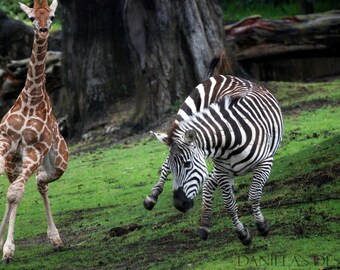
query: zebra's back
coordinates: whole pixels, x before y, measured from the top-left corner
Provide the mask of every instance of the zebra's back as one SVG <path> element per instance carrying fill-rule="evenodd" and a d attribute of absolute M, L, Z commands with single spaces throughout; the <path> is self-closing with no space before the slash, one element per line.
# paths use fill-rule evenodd
<path fill-rule="evenodd" d="M 212 77 L 197 86 L 192 92 L 185 100 L 181 106 L 176 116 L 176 120 L 179 122 L 186 120 L 191 116 L 198 112 L 199 112 L 206 108 L 210 105 L 219 101 L 227 96 L 232 97 L 237 97 L 246 95 L 250 91 L 254 91 L 254 86 L 259 87 L 259 86 L 247 80 L 243 79 L 233 76 L 226 76 L 220 75 L 218 76 Z"/>
<path fill-rule="evenodd" d="M 220 126 L 214 130 L 214 133 L 224 133 L 226 138 L 226 143 L 219 148 L 219 152 L 216 150 L 213 156 L 228 161 L 230 171 L 237 175 L 243 174 L 250 170 L 263 160 L 274 156 L 281 142 L 283 133 L 283 123 L 280 109 L 276 100 L 269 91 L 262 89 L 258 89 L 255 91 L 251 91 L 245 96 L 232 98 L 229 107 L 219 106 L 219 110 L 223 118 L 218 121 L 211 119 L 208 122 L 220 123 Z"/>

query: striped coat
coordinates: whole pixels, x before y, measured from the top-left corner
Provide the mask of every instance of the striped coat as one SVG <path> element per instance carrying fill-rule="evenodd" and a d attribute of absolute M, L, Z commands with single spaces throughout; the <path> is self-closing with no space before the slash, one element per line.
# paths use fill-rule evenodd
<path fill-rule="evenodd" d="M 235 231 L 243 244 L 249 244 L 251 240 L 250 234 L 238 218 L 236 201 L 231 187 L 235 177 L 252 171 L 254 176 L 249 192 L 249 198 L 251 202 L 255 220 L 259 230 L 263 234 L 268 233 L 269 226 L 260 209 L 260 200 L 263 187 L 269 176 L 274 156 L 281 142 L 283 133 L 283 123 L 280 108 L 275 98 L 267 89 L 247 80 L 231 76 L 218 75 L 210 78 L 197 86 L 180 107 L 174 121 L 167 134 L 153 133 L 159 140 L 170 147 L 169 155 L 163 164 L 161 176 L 150 195 L 146 197 L 144 204 L 147 209 L 152 209 L 162 191 L 165 180 L 170 172 L 174 175 L 174 206 L 181 211 L 186 211 L 193 206 L 193 199 L 197 194 L 200 186 L 204 181 L 203 190 L 202 213 L 201 223 L 199 234 L 201 238 L 206 239 L 210 226 L 212 196 L 217 186 L 221 187 L 225 205 L 233 221 Z M 214 167 L 212 172 L 208 175 L 205 158 L 212 158 Z"/>
<path fill-rule="evenodd" d="M 168 132 L 168 143 L 169 145 L 181 135 L 185 129 L 187 122 L 196 121 L 200 127 L 197 131 L 201 148 L 205 150 L 205 157 L 225 159 L 230 161 L 230 171 L 237 175 L 242 175 L 263 159 L 274 155 L 278 148 L 282 139 L 283 125 L 282 116 L 277 102 L 273 95 L 266 89 L 252 82 L 232 76 L 224 76 L 220 75 L 216 77 L 212 77 L 196 87 L 193 92 L 189 95 L 181 106 L 175 118 L 175 122 Z M 263 144 L 263 148 L 258 148 L 259 141 Z"/>

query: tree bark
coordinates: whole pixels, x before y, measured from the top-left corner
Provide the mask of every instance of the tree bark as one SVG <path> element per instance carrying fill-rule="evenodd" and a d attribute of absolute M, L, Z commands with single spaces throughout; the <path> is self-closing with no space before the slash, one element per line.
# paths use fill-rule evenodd
<path fill-rule="evenodd" d="M 14 20 L 8 17 L 5 12 L 0 9 L 0 53 L 0 57 L 3 58 L 7 57 L 9 59 L 22 59 L 27 57 L 30 55 L 33 41 L 33 29 L 30 27 L 19 21 Z"/>
<path fill-rule="evenodd" d="M 70 95 L 71 105 L 69 114 L 71 122 L 77 123 L 74 127 L 84 132 L 90 129 L 93 124 L 108 119 L 119 103 L 126 99 L 133 113 L 128 122 L 135 128 L 144 128 L 170 112 L 173 107 L 177 107 L 199 82 L 203 80 L 209 63 L 213 55 L 223 50 L 224 46 L 224 37 L 221 11 L 216 0 L 176 0 L 172 1 L 164 0 L 76 0 L 72 1 L 60 0 L 63 6 L 63 48 L 64 83 Z"/>

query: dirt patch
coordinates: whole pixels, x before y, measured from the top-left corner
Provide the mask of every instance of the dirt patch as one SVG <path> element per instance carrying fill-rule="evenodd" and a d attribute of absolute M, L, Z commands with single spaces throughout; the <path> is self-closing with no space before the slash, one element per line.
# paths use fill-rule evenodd
<path fill-rule="evenodd" d="M 281 108 L 284 115 L 288 115 L 300 113 L 300 112 L 305 110 L 309 111 L 318 109 L 324 106 L 332 106 L 337 107 L 335 106 L 340 106 L 340 102 L 338 101 L 334 101 L 327 99 L 318 99 L 316 100 L 307 101 L 299 102 L 301 103 L 286 106 L 282 106 Z"/>
<path fill-rule="evenodd" d="M 75 250 L 81 248 L 83 243 L 87 243 L 89 235 L 96 233 L 101 230 L 101 223 L 99 222 L 89 228 L 86 227 L 84 220 L 88 220 L 94 213 L 98 213 L 103 210 L 117 207 L 117 205 L 110 205 L 106 206 L 100 206 L 92 208 L 88 208 L 76 210 L 71 210 L 59 212 L 54 215 L 61 217 L 59 222 L 56 224 L 60 231 L 60 235 L 65 245 L 65 249 L 70 249 Z M 77 223 L 79 230 L 71 231 L 69 228 L 76 225 Z M 48 241 L 46 235 L 46 241 Z M 38 238 L 41 239 L 42 237 Z"/>
<path fill-rule="evenodd" d="M 46 233 L 42 233 L 33 238 L 21 239 L 19 239 L 15 240 L 16 244 L 16 245 L 24 247 L 25 246 L 32 246 L 45 245 L 49 245 L 50 243 L 49 241 Z M 51 248 L 52 250 L 52 247 Z"/>
<path fill-rule="evenodd" d="M 64 222 L 62 222 L 63 226 L 67 226 L 68 224 L 83 220 L 89 213 L 94 213 L 107 209 L 115 208 L 118 206 L 116 205 L 110 205 L 106 206 L 100 206 L 92 208 L 88 208 L 76 210 L 70 210 L 59 212 L 56 213 L 55 216 L 63 216 L 68 215 L 71 217 L 69 218 L 63 218 Z"/>
<path fill-rule="evenodd" d="M 340 173 L 340 163 L 336 163 L 320 169 L 315 170 L 310 173 L 297 176 L 293 178 L 282 180 L 270 181 L 266 184 L 264 188 L 264 192 L 278 190 L 287 190 L 308 189 L 312 185 L 313 185 L 319 188 L 326 184 L 332 183 L 336 181 L 339 177 Z M 261 209 L 270 208 L 274 208 L 298 204 L 307 204 L 313 202 L 328 200 L 333 199 L 340 199 L 336 194 L 328 194 L 320 195 L 320 194 L 316 197 L 311 193 L 307 196 L 299 198 L 292 197 L 284 195 L 279 193 L 269 199 L 265 201 L 261 201 Z M 247 189 L 237 194 L 238 211 L 241 216 L 251 214 L 251 206 L 248 200 L 248 196 Z M 297 226 L 296 230 L 298 233 L 299 229 Z"/>
<path fill-rule="evenodd" d="M 248 193 L 243 193 L 245 194 L 237 195 L 237 201 L 241 202 L 242 201 L 248 201 L 248 196 L 249 198 Z"/>
<path fill-rule="evenodd" d="M 281 181 L 280 180 L 274 181 L 272 179 L 272 182 L 269 178 L 269 181 L 265 184 L 264 189 L 267 190 L 265 189 L 270 190 L 276 190 L 280 188 L 281 187 L 279 183 L 277 183 Z"/>
<path fill-rule="evenodd" d="M 340 163 L 336 163 L 329 166 L 319 169 L 313 171 L 313 172 L 303 175 L 298 176 L 289 180 L 285 181 L 284 184 L 287 185 L 291 186 L 291 188 L 295 188 L 303 186 L 307 186 L 311 184 L 317 186 L 317 187 L 321 187 L 321 186 L 335 181 L 340 174 Z"/>
<path fill-rule="evenodd" d="M 196 233 L 196 226 L 195 229 L 189 229 L 182 231 L 173 232 L 159 238 L 151 240 L 144 238 L 139 241 L 139 246 L 143 246 L 147 252 L 139 253 L 139 247 L 134 244 L 131 244 L 125 247 L 129 251 L 137 256 L 129 263 L 129 268 L 146 269 L 150 267 L 150 263 L 157 265 L 161 265 L 163 261 L 169 261 L 169 258 L 181 258 L 183 254 L 191 252 L 194 250 L 199 250 L 206 242 L 200 239 Z M 209 238 L 214 239 L 214 248 L 223 247 L 227 242 L 231 243 L 234 241 L 238 241 L 237 237 L 231 232 L 228 233 L 224 232 L 215 232 L 210 234 Z M 188 260 L 182 260 L 181 266 L 177 265 L 172 269 L 186 269 L 188 265 Z M 199 257 L 203 260 L 208 258 L 208 254 L 200 254 Z M 230 234 L 230 240 L 225 238 Z"/>
<path fill-rule="evenodd" d="M 156 225 L 152 225 L 152 228 L 153 230 L 160 229 L 167 227 L 170 227 L 175 225 L 181 223 L 187 214 L 188 213 L 182 213 L 178 211 L 176 214 L 165 219 L 164 222 L 160 223 Z M 161 216 L 165 214 L 162 212 L 155 212 L 155 215 L 159 215 Z"/>
<path fill-rule="evenodd" d="M 298 188 L 308 188 L 311 184 L 319 188 L 326 184 L 333 183 L 339 178 L 340 174 L 340 162 L 332 164 L 320 169 L 317 169 L 309 173 L 305 174 L 297 175 L 296 177 L 287 179 L 279 179 L 275 181 L 270 181 L 266 184 L 264 188 L 271 191 L 276 190 L 287 188 L 295 190 Z M 325 158 L 319 159 L 312 159 L 308 161 L 313 164 L 317 164 L 325 161 Z"/>
<path fill-rule="evenodd" d="M 136 230 L 138 230 L 142 228 L 142 226 L 137 224 L 131 224 L 121 227 L 117 227 L 110 229 L 109 234 L 110 237 L 120 237 L 128 234 Z"/>
<path fill-rule="evenodd" d="M 59 230 L 61 239 L 63 240 L 65 245 L 64 249 L 74 249 L 88 238 L 88 235 L 100 230 L 100 226 L 99 222 L 96 227 L 88 229 L 89 228 L 83 228 L 83 225 L 82 221 L 88 218 L 88 215 L 102 210 L 116 207 L 116 205 L 111 205 L 107 206 L 101 206 L 93 208 L 89 208 L 76 210 L 71 210 L 54 213 L 54 217 L 63 217 L 58 221 L 56 221 L 56 225 Z M 33 238 L 25 239 L 20 239 L 16 240 L 20 245 L 25 246 L 46 245 L 50 245 L 46 232 L 42 232 L 42 233 Z M 71 233 L 68 228 L 75 223 L 79 223 L 79 228 L 82 228 L 82 229 L 76 232 Z M 52 247 L 50 253 L 54 252 Z"/>
<path fill-rule="evenodd" d="M 314 205 L 310 204 L 310 205 L 304 208 L 299 210 L 295 213 L 292 219 L 296 222 L 291 222 L 284 224 L 282 228 L 277 232 L 287 235 L 293 236 L 294 238 L 307 237 L 307 238 L 314 235 L 328 235 L 329 233 L 327 221 L 328 217 L 329 219 L 328 213 L 323 211 L 319 211 L 315 209 Z"/>
<path fill-rule="evenodd" d="M 141 182 L 131 185 L 133 187 L 142 187 L 146 186 L 146 182 Z"/>

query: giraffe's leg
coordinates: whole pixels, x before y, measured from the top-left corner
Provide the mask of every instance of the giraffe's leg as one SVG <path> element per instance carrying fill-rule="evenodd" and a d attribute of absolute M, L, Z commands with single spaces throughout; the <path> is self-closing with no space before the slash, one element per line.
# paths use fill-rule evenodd
<path fill-rule="evenodd" d="M 63 174 L 67 168 L 68 156 L 68 152 L 66 144 L 63 138 L 57 137 L 53 146 L 49 153 L 45 155 L 42 165 L 38 170 L 36 180 L 37 184 L 37 188 L 43 199 L 45 207 L 48 228 L 47 229 L 47 235 L 55 250 L 58 250 L 63 247 L 63 242 L 60 237 L 59 232 L 54 222 L 52 214 L 49 200 L 48 195 L 48 184 L 59 179 Z"/>
<path fill-rule="evenodd" d="M 8 136 L 4 134 L 0 134 L 0 175 L 2 175 L 4 171 L 5 167 L 5 163 L 7 162 L 7 165 L 6 171 L 7 175 L 11 170 L 13 167 L 14 169 L 12 175 L 16 177 L 14 178 L 9 178 L 10 182 L 13 182 L 16 178 L 18 176 L 17 167 L 15 163 L 12 163 L 11 158 L 7 159 L 7 161 L 6 162 L 11 145 L 12 141 L 11 140 Z M 4 214 L 3 219 L 0 226 L 0 250 L 2 250 L 4 242 L 3 239 L 4 232 L 8 223 L 10 213 L 10 209 L 8 204 L 7 203 L 6 208 Z"/>
<path fill-rule="evenodd" d="M 150 210 L 152 210 L 156 203 L 157 203 L 158 197 L 163 191 L 164 184 L 170 172 L 170 170 L 168 164 L 168 157 L 164 162 L 161 171 L 161 175 L 157 183 L 153 188 L 150 195 L 146 196 L 145 200 L 144 201 L 144 205 L 145 209 Z"/>
<path fill-rule="evenodd" d="M 48 185 L 46 184 L 38 178 L 39 176 L 37 178 L 37 187 L 39 192 L 42 196 L 44 202 L 47 220 L 48 229 L 47 230 L 47 235 L 55 250 L 58 250 L 63 247 L 63 242 L 60 237 L 59 232 L 55 225 L 51 211 L 51 209 L 48 197 Z"/>
<path fill-rule="evenodd" d="M 8 223 L 10 211 L 9 205 L 7 204 L 6 203 L 6 208 L 4 214 L 3 219 L 0 226 L 0 250 L 2 250 L 4 242 L 3 239 L 3 235 L 5 230 Z"/>
<path fill-rule="evenodd" d="M 248 230 L 244 226 L 240 220 L 239 221 L 236 199 L 232 190 L 232 187 L 231 180 L 227 178 L 222 178 L 219 180 L 219 184 L 221 188 L 225 207 L 226 208 L 228 213 L 231 217 L 234 227 L 235 232 L 237 233 L 238 237 L 242 243 L 242 244 L 247 245 L 251 243 L 252 238 Z"/>
<path fill-rule="evenodd" d="M 198 232 L 199 237 L 204 240 L 208 239 L 209 231 L 211 226 L 212 204 L 213 197 L 213 193 L 214 193 L 218 184 L 214 174 L 210 174 L 204 183 L 203 185 L 202 198 L 202 209 L 200 225 Z"/>
<path fill-rule="evenodd" d="M 0 132 L 0 175 L 2 175 L 5 169 L 5 165 L 6 157 L 10 149 L 12 142 L 12 141 L 9 137 L 4 134 L 1 134 Z"/>
<path fill-rule="evenodd" d="M 5 243 L 3 247 L 3 262 L 8 263 L 13 259 L 15 249 L 14 238 L 14 229 L 16 214 L 18 203 L 17 203 L 10 206 L 11 207 L 9 213 L 9 222 L 8 235 Z"/>
<path fill-rule="evenodd" d="M 7 159 L 6 164 L 6 173 L 8 178 L 11 184 L 19 175 L 21 170 L 21 166 L 22 166 L 21 160 L 14 158 L 10 159 Z M 2 222 L 0 226 L 0 250 L 2 250 L 4 242 L 3 241 L 3 235 L 9 220 L 9 216 L 10 212 L 9 204 L 6 204 L 6 210 L 5 208 L 4 216 Z"/>
<path fill-rule="evenodd" d="M 23 195 L 25 187 L 26 182 L 29 176 L 27 177 L 22 173 L 18 178 L 18 179 L 13 182 L 8 189 L 7 194 L 7 204 L 5 216 L 3 222 L 5 226 L 9 214 L 9 224 L 7 238 L 3 247 L 3 262 L 9 262 L 13 258 L 15 249 L 14 240 L 14 228 L 17 208 Z"/>
<path fill-rule="evenodd" d="M 42 156 L 38 150 L 31 146 L 32 147 L 27 147 L 24 151 L 24 161 L 22 165 L 22 170 L 16 180 L 12 182 L 8 189 L 7 194 L 7 206 L 9 218 L 9 224 L 7 238 L 3 247 L 3 262 L 9 262 L 13 258 L 15 249 L 14 240 L 14 230 L 16 214 L 17 208 L 23 196 L 25 188 L 26 183 L 29 178 L 32 174 L 37 168 L 42 159 Z"/>
<path fill-rule="evenodd" d="M 264 185 L 269 177 L 272 166 L 273 159 L 269 158 L 260 164 L 254 169 L 253 174 L 253 180 L 249 192 L 249 200 L 250 200 L 255 221 L 258 230 L 261 235 L 266 236 L 269 231 L 269 223 L 265 220 L 263 215 L 260 209 L 260 201 Z"/>

